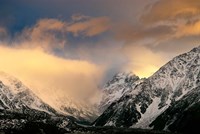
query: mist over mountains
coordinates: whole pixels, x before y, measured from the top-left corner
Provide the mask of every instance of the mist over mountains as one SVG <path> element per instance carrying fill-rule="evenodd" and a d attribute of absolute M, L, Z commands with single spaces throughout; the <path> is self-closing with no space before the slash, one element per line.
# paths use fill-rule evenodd
<path fill-rule="evenodd" d="M 2 132 L 16 132 L 29 131 L 29 127 L 33 124 L 34 128 L 39 128 L 45 131 L 45 133 L 49 133 L 47 128 L 51 128 L 56 133 L 60 133 L 80 131 L 85 132 L 97 132 L 99 126 L 103 127 L 116 127 L 129 128 L 135 132 L 138 128 L 145 129 L 176 132 L 181 132 L 186 133 L 199 131 L 198 126 L 200 121 L 199 114 L 199 102 L 200 98 L 199 94 L 200 90 L 200 46 L 199 46 L 186 53 L 180 55 L 174 58 L 162 67 L 150 77 L 141 79 L 132 73 L 120 73 L 115 75 L 112 80 L 108 81 L 102 89 L 102 95 L 100 103 L 95 104 L 96 110 L 89 109 L 80 103 L 79 106 L 72 104 L 74 102 L 66 103 L 60 99 L 58 107 L 55 107 L 45 102 L 35 94 L 19 80 L 11 75 L 4 72 L 0 72 L 0 123 Z M 36 125 L 38 123 L 42 125 L 40 127 Z"/>

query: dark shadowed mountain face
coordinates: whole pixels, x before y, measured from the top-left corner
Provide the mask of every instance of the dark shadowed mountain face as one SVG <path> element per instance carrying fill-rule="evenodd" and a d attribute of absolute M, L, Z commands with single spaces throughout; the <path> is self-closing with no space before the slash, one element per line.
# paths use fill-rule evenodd
<path fill-rule="evenodd" d="M 200 86 L 200 46 L 188 52 L 176 57 L 172 60 L 162 67 L 155 73 L 150 77 L 146 79 L 141 79 L 136 81 L 135 84 L 130 84 L 130 89 L 125 92 L 121 97 L 112 103 L 94 123 L 95 126 L 111 126 L 124 127 L 147 128 L 152 128 L 153 124 L 155 129 L 160 127 L 158 122 L 156 127 L 155 122 L 150 126 L 149 126 L 156 118 L 175 104 L 182 101 L 185 96 L 192 97 L 191 91 L 200 89 L 196 87 Z M 165 124 L 163 128 L 163 126 L 159 129 L 165 129 Z M 196 106 L 199 104 L 194 102 Z M 175 126 L 174 129 L 171 128 L 170 130 L 175 130 Z M 165 117 L 161 118 L 164 119 Z"/>

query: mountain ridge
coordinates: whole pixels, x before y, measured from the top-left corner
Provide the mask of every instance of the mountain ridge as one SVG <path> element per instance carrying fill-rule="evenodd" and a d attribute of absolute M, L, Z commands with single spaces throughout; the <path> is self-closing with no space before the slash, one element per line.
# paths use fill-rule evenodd
<path fill-rule="evenodd" d="M 130 90 L 123 94 L 121 98 L 112 103 L 94 123 L 95 126 L 109 126 L 126 127 L 147 128 L 151 129 L 150 124 L 172 104 L 179 100 L 190 91 L 198 85 L 200 77 L 198 75 L 200 68 L 200 45 L 199 47 L 194 48 L 190 51 L 186 53 L 180 55 L 174 58 L 163 66 L 151 76 L 145 79 L 140 83 L 135 86 Z"/>

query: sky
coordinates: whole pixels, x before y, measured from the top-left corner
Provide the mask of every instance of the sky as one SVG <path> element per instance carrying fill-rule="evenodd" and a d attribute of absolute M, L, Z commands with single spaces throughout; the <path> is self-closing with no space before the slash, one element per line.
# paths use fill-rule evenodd
<path fill-rule="evenodd" d="M 111 78 L 115 74 L 121 72 L 133 72 L 141 78 L 150 76 L 162 66 L 175 56 L 188 51 L 194 47 L 198 46 L 200 41 L 200 0 L 102 0 L 0 0 L 0 70 L 10 73 L 29 83 L 36 87 L 34 92 L 45 98 L 50 91 L 55 92 L 60 95 L 66 95 L 92 102 L 97 98 L 96 96 L 104 83 Z M 46 87 L 51 87 L 51 90 Z"/>

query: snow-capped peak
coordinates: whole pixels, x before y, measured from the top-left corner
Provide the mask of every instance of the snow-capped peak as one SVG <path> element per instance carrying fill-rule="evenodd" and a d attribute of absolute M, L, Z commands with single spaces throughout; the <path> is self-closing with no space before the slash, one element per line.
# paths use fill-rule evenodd
<path fill-rule="evenodd" d="M 131 72 L 130 72 L 126 73 L 128 72 L 125 72 L 121 73 L 117 73 L 117 74 L 113 76 L 112 80 L 108 81 L 103 88 L 104 91 L 109 90 L 108 92 L 109 92 L 114 89 L 114 90 L 118 89 L 116 87 L 120 85 L 129 83 L 130 84 L 132 82 L 139 80 L 139 79 L 140 78 Z"/>
<path fill-rule="evenodd" d="M 124 73 L 119 73 L 113 76 L 113 79 L 106 83 L 102 90 L 103 93 L 101 101 L 99 107 L 100 112 L 102 112 L 113 102 L 117 100 L 127 91 L 131 89 L 132 85 L 134 82 L 139 80 L 139 77 L 134 74 L 131 72 L 122 72 Z"/>

